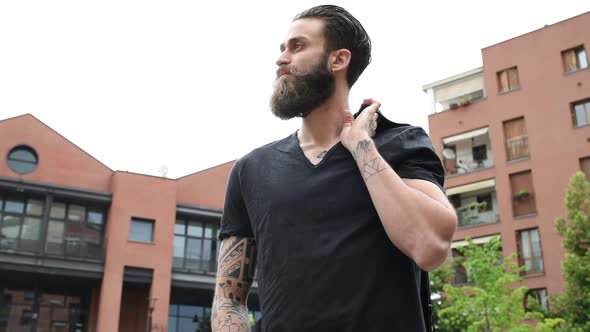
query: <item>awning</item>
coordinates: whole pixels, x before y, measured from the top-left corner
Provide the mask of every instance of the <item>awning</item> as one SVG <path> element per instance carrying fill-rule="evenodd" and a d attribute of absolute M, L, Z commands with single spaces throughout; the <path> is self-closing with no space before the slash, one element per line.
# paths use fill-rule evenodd
<path fill-rule="evenodd" d="M 493 187 L 495 187 L 495 179 L 489 179 L 491 180 L 479 181 L 481 182 L 472 183 L 456 187 L 446 189 L 447 196 L 449 196 L 483 189 Z"/>
<path fill-rule="evenodd" d="M 451 143 L 471 138 L 479 136 L 488 133 L 489 128 L 485 127 L 487 128 L 483 128 L 472 131 L 457 135 L 446 138 L 443 139 L 443 144 L 447 145 Z"/>
<path fill-rule="evenodd" d="M 493 235 L 475 238 L 472 238 L 472 242 L 476 244 L 481 244 L 489 242 L 492 238 L 497 237 L 501 239 L 501 238 L 500 234 L 495 234 Z M 468 245 L 468 242 L 465 240 L 459 240 L 461 241 L 456 241 L 451 243 L 451 249 L 461 247 Z"/>

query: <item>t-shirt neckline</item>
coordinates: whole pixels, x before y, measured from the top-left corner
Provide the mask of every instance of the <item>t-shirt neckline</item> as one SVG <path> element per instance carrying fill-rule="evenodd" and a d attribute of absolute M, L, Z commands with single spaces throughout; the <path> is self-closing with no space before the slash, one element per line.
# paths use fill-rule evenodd
<path fill-rule="evenodd" d="M 291 136 L 291 140 L 293 144 L 293 148 L 298 156 L 307 167 L 316 169 L 327 163 L 331 156 L 335 151 L 339 151 L 343 146 L 340 141 L 335 144 L 329 149 L 327 151 L 325 155 L 322 159 L 318 164 L 313 164 L 305 155 L 302 149 L 298 138 L 298 134 L 299 130 L 296 130 Z"/>

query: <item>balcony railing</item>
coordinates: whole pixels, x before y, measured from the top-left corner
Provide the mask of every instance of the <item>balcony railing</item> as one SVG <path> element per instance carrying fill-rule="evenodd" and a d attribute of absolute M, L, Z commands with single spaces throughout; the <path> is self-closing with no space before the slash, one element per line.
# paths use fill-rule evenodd
<path fill-rule="evenodd" d="M 11 238 L 2 238 L 0 241 L 0 249 L 11 250 L 18 252 L 28 253 L 46 256 L 64 258 L 71 258 L 95 260 L 104 260 L 104 248 L 100 245 L 83 241 L 66 241 L 62 243 L 46 243 L 40 240 L 27 240 L 21 239 L 19 240 Z"/>
<path fill-rule="evenodd" d="M 498 215 L 496 211 L 479 211 L 478 207 L 472 206 L 467 206 L 465 207 L 461 207 L 457 209 L 458 221 L 458 227 L 464 227 L 480 225 L 498 223 Z"/>
<path fill-rule="evenodd" d="M 174 270 L 190 272 L 199 272 L 204 273 L 211 272 L 215 273 L 217 270 L 217 263 L 215 259 L 208 260 L 202 259 L 193 259 L 181 257 L 173 257 L 173 268 Z"/>

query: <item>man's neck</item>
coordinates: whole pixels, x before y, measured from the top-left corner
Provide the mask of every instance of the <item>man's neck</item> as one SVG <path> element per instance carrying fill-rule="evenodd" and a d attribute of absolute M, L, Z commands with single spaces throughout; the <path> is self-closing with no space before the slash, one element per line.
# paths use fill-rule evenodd
<path fill-rule="evenodd" d="M 310 147 L 328 149 L 339 142 L 344 120 L 345 113 L 350 112 L 348 104 L 348 89 L 341 91 L 337 90 L 333 96 L 320 106 L 315 109 L 302 120 L 301 128 L 298 134 L 300 145 L 303 147 Z"/>

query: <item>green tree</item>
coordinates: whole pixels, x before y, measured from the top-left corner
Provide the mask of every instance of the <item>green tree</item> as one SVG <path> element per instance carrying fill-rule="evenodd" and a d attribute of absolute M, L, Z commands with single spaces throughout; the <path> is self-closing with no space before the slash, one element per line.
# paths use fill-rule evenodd
<path fill-rule="evenodd" d="M 478 245 L 467 239 L 468 245 L 459 249 L 467 259 L 463 264 L 468 272 L 468 285 L 455 287 L 449 284 L 443 286 L 446 297 L 445 307 L 439 309 L 439 330 L 444 331 L 493 332 L 500 331 L 518 332 L 523 331 L 531 331 L 534 327 L 523 323 L 523 318 L 530 316 L 526 314 L 523 305 L 523 299 L 527 291 L 526 286 L 514 287 L 521 280 L 520 273 L 525 267 L 518 267 L 514 254 L 505 259 L 502 258 L 501 242 L 497 237 L 488 242 Z"/>
<path fill-rule="evenodd" d="M 432 303 L 432 310 L 433 324 L 438 327 L 437 331 L 442 332 L 447 332 L 441 329 L 439 321 L 439 311 L 447 306 L 447 298 L 444 294 L 443 289 L 444 285 L 451 283 L 454 276 L 451 259 L 447 259 L 439 268 L 429 273 L 431 297 Z"/>
<path fill-rule="evenodd" d="M 565 292 L 559 296 L 555 297 L 552 302 L 552 310 L 565 319 L 567 325 L 562 331 L 590 331 L 590 186 L 583 172 L 578 172 L 571 179 L 566 196 L 567 220 L 561 217 L 556 220 L 556 227 L 563 239 L 563 245 L 568 254 L 562 264 L 565 281 Z"/>

